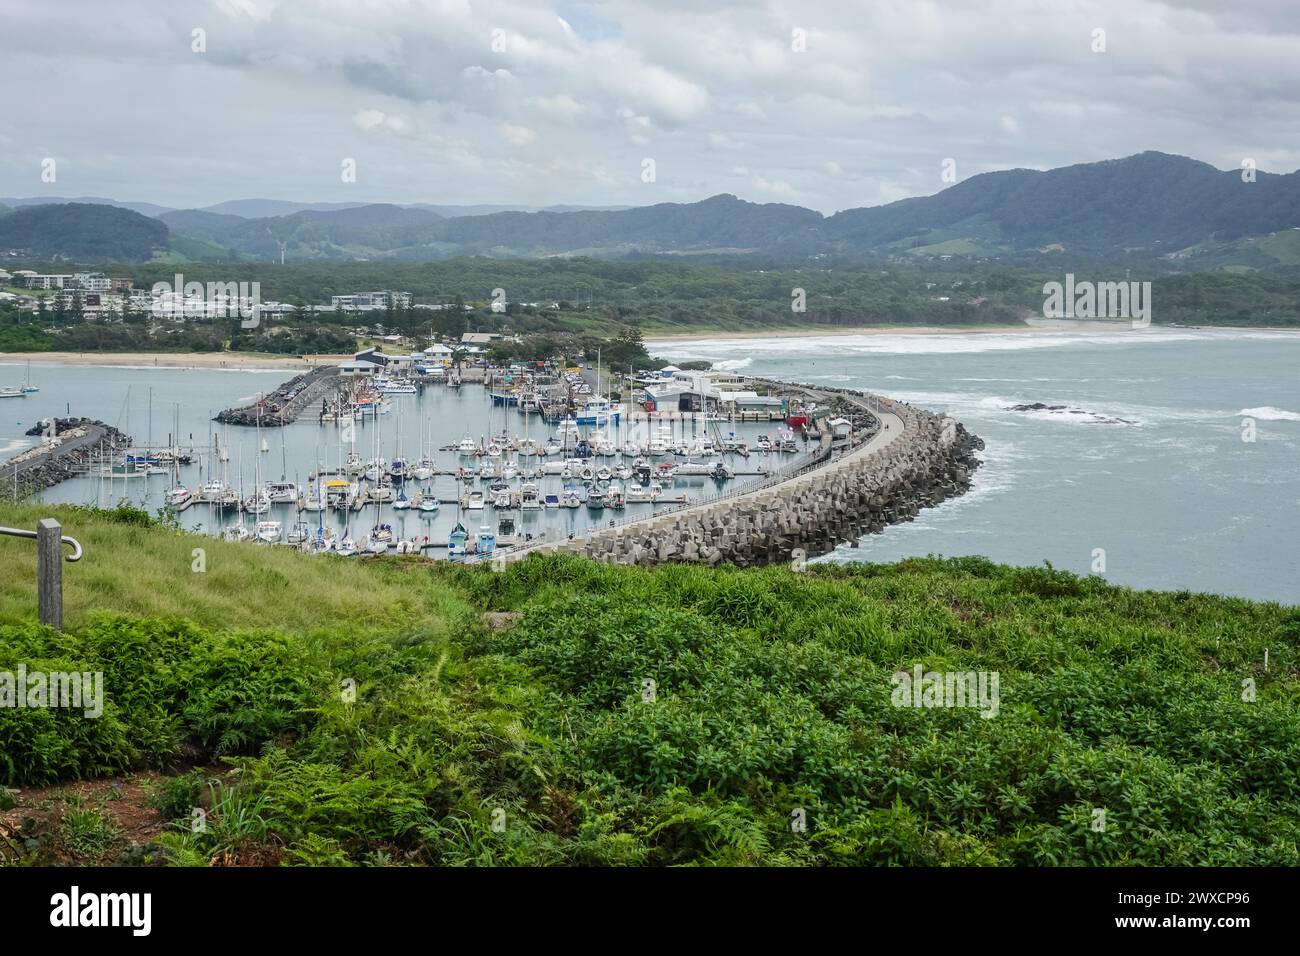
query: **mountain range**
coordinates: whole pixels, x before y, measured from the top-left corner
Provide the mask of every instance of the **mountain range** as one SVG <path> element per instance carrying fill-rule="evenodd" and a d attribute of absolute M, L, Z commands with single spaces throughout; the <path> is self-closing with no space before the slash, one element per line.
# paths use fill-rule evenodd
<path fill-rule="evenodd" d="M 39 255 L 87 259 L 87 239 L 66 234 L 70 208 L 94 220 L 101 234 L 104 216 L 117 217 L 132 241 L 108 241 L 98 259 L 159 257 L 156 232 L 142 227 L 138 219 L 167 229 L 166 254 L 179 260 L 264 260 L 278 258 L 282 242 L 287 260 L 385 259 L 427 261 L 462 255 L 506 257 L 752 254 L 792 259 L 820 255 L 860 257 L 948 256 L 1024 260 L 1061 255 L 1155 257 L 1217 266 L 1234 263 L 1251 267 L 1300 263 L 1300 175 L 1222 171 L 1204 162 L 1158 152 L 1044 171 L 1017 169 L 979 174 L 930 196 L 847 210 L 828 216 L 796 205 L 746 202 L 726 193 L 700 201 L 627 208 L 556 207 L 527 211 L 514 207 L 453 207 L 424 204 L 318 204 L 242 199 L 200 209 L 177 210 L 141 203 L 112 205 L 92 197 L 69 206 L 0 199 L 17 210 L 0 217 L 0 251 L 13 247 Z"/>

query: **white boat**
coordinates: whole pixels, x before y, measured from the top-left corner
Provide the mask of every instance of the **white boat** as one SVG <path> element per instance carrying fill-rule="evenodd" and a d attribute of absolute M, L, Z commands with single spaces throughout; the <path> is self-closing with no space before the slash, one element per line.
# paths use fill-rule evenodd
<path fill-rule="evenodd" d="M 375 387 L 383 394 L 417 394 L 417 388 L 413 383 L 383 379 L 376 379 L 374 382 Z"/>
<path fill-rule="evenodd" d="M 619 481 L 611 481 L 605 491 L 605 503 L 606 507 L 617 509 L 623 508 L 626 503 L 626 499 L 623 487 Z"/>
<path fill-rule="evenodd" d="M 468 497 L 468 501 L 466 506 L 468 510 L 482 510 L 484 507 L 484 496 L 482 492 L 475 491 L 470 493 Z"/>
<path fill-rule="evenodd" d="M 477 537 L 477 553 L 482 556 L 492 555 L 496 548 L 496 535 L 494 531 L 490 526 L 485 525 L 481 527 Z"/>
<path fill-rule="evenodd" d="M 560 508 L 560 501 L 559 496 L 552 493 L 545 494 L 544 503 L 544 508 Z"/>
<path fill-rule="evenodd" d="M 289 531 L 286 538 L 286 542 L 290 545 L 300 547 L 307 543 L 310 539 L 312 534 L 311 530 L 305 522 L 297 522 Z"/>
<path fill-rule="evenodd" d="M 203 484 L 199 493 L 198 500 L 207 503 L 216 503 L 220 501 L 224 495 L 226 488 L 225 482 L 218 479 L 210 479 Z"/>
<path fill-rule="evenodd" d="M 588 490 L 587 503 L 587 507 L 592 510 L 603 510 L 605 502 L 605 493 L 599 485 L 594 485 Z"/>
<path fill-rule="evenodd" d="M 282 535 L 282 525 L 280 521 L 272 520 L 267 520 L 263 521 L 259 521 L 256 526 L 256 540 L 266 543 L 279 543 Z"/>
<path fill-rule="evenodd" d="M 354 475 L 360 474 L 366 470 L 366 464 L 358 453 L 354 451 L 349 453 L 344 465 L 345 474 Z"/>
<path fill-rule="evenodd" d="M 324 510 L 325 506 L 325 502 L 319 491 L 313 487 L 304 497 L 301 504 L 302 510 L 310 512 L 319 512 Z"/>
<path fill-rule="evenodd" d="M 392 507 L 396 510 L 406 510 L 411 508 L 411 501 L 405 495 L 404 491 L 399 490 L 396 498 L 393 502 Z"/>
<path fill-rule="evenodd" d="M 190 491 L 182 485 L 177 485 L 169 489 L 165 494 L 165 498 L 166 504 L 172 507 L 178 507 L 189 501 L 192 496 Z"/>
<path fill-rule="evenodd" d="M 625 496 L 625 500 L 629 503 L 633 503 L 646 502 L 650 500 L 649 488 L 637 482 L 633 482 L 626 487 Z"/>
<path fill-rule="evenodd" d="M 267 482 L 265 486 L 265 497 L 273 504 L 295 504 L 298 499 L 298 491 L 295 483 L 284 481 Z"/>
<path fill-rule="evenodd" d="M 526 483 L 522 485 L 520 492 L 520 506 L 521 510 L 536 510 L 542 507 L 538 486 L 531 483 Z"/>
<path fill-rule="evenodd" d="M 448 540 L 448 550 L 449 556 L 453 558 L 462 557 L 466 554 L 466 545 L 468 534 L 466 530 L 462 524 L 458 522 L 450 534 Z"/>
<path fill-rule="evenodd" d="M 359 553 L 359 548 L 355 540 L 346 536 L 339 541 L 335 550 L 341 556 L 347 557 L 354 556 Z"/>
<path fill-rule="evenodd" d="M 492 507 L 495 509 L 508 509 L 512 507 L 513 503 L 512 493 L 508 488 L 495 491 L 492 498 Z"/>
<path fill-rule="evenodd" d="M 372 553 L 380 554 L 386 552 L 393 539 L 393 534 L 391 526 L 381 523 L 375 526 L 367 536 L 366 541 L 366 550 Z"/>
<path fill-rule="evenodd" d="M 482 480 L 489 481 L 495 478 L 497 474 L 493 461 L 489 460 L 484 462 L 479 472 L 479 476 Z"/>
<path fill-rule="evenodd" d="M 250 539 L 251 534 L 241 521 L 241 522 L 227 528 L 223 533 L 223 537 L 226 541 L 233 542 L 242 542 Z"/>
<path fill-rule="evenodd" d="M 248 513 L 255 515 L 260 515 L 265 513 L 270 509 L 271 504 L 264 494 L 260 493 L 246 499 L 243 504 L 243 510 Z"/>
<path fill-rule="evenodd" d="M 426 456 L 420 458 L 412 471 L 413 477 L 419 481 L 427 481 L 431 479 L 434 473 L 434 464 L 433 460 Z"/>
<path fill-rule="evenodd" d="M 578 508 L 582 502 L 577 487 L 570 485 L 564 488 L 560 500 L 560 506 L 568 508 Z"/>
<path fill-rule="evenodd" d="M 423 513 L 432 513 L 437 512 L 440 506 L 439 500 L 431 489 L 427 489 L 421 493 L 419 505 L 419 510 Z"/>
<path fill-rule="evenodd" d="M 467 433 L 461 440 L 458 445 L 458 453 L 462 456 L 473 456 L 478 448 L 472 438 Z"/>
<path fill-rule="evenodd" d="M 0 386 L 0 398 L 22 398 L 26 396 L 23 390 L 20 386 L 10 385 Z"/>

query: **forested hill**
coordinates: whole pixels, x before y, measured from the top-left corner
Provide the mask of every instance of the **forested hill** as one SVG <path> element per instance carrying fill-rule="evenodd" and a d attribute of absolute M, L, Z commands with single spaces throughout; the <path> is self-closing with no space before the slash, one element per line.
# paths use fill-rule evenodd
<path fill-rule="evenodd" d="M 65 203 L 21 207 L 0 218 L 0 252 L 16 251 L 35 260 L 58 261 L 138 262 L 150 259 L 156 252 L 167 249 L 169 228 L 161 221 L 123 208 L 99 204 Z"/>

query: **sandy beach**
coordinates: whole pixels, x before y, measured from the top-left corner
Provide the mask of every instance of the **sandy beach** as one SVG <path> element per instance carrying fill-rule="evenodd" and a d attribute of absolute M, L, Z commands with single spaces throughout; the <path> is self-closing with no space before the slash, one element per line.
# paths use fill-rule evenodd
<path fill-rule="evenodd" d="M 644 333 L 645 340 L 657 343 L 666 343 L 726 339 L 757 339 L 823 337 L 853 337 L 873 335 L 941 335 L 995 333 L 1037 333 L 1057 331 L 1077 331 L 1077 327 L 1085 323 L 1070 323 L 1070 328 L 1035 326 L 1024 324 L 964 326 L 876 326 L 858 327 L 826 326 L 820 327 L 802 326 L 786 328 L 769 328 L 758 330 L 718 330 L 703 332 L 661 334 L 651 331 Z"/>
<path fill-rule="evenodd" d="M 334 364 L 352 356 L 309 356 L 305 358 L 291 355 L 222 353 L 138 353 L 116 352 L 34 352 L 30 353 L 0 353 L 0 365 L 52 365 L 114 366 L 125 367 L 156 366 L 161 367 L 248 370 L 305 370 L 325 364 Z"/>

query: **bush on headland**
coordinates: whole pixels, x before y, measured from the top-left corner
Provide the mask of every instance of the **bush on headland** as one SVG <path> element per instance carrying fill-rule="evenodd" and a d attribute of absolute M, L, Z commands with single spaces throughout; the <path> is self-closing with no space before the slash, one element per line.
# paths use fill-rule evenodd
<path fill-rule="evenodd" d="M 213 543 L 218 561 L 245 561 L 248 575 L 275 560 L 290 602 L 301 586 L 330 592 L 339 574 L 371 579 L 382 597 L 393 587 L 425 589 L 401 617 L 359 615 L 341 605 L 321 604 L 316 627 L 302 627 L 291 609 L 266 605 L 264 626 L 138 614 L 87 613 L 61 635 L 26 621 L 0 628 L 0 672 L 17 667 L 104 672 L 106 705 L 99 720 L 56 710 L 0 711 L 0 777 L 12 787 L 154 767 L 173 775 L 158 803 L 177 823 L 154 850 L 167 862 L 506 864 L 1300 865 L 1299 609 L 1196 594 L 1139 592 L 1045 568 L 1011 568 L 974 558 L 790 569 L 615 568 L 567 557 L 532 558 L 501 571 L 395 560 L 351 564 Z M 919 666 L 934 672 L 998 672 L 1001 697 L 995 717 L 970 707 L 897 707 L 890 675 Z M 191 800 L 204 809 L 206 826 L 190 827 Z M 116 534 L 169 535 L 126 524 Z M 375 599 L 360 588 L 351 597 L 359 606 Z"/>

